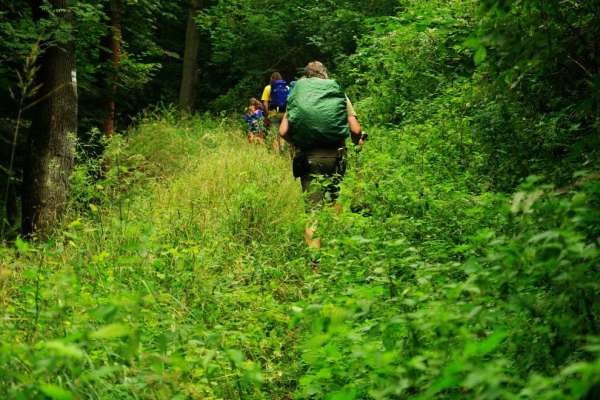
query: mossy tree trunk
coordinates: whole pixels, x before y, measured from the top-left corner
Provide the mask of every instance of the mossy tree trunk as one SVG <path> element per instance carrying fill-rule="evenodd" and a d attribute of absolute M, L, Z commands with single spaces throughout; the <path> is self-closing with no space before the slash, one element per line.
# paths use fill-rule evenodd
<path fill-rule="evenodd" d="M 38 94 L 29 141 L 29 146 L 24 174 L 22 205 L 22 226 L 23 234 L 27 236 L 35 235 L 44 238 L 58 222 L 65 209 L 69 187 L 69 181 L 74 163 L 74 150 L 77 127 L 77 94 L 74 44 L 72 38 L 64 42 L 48 42 L 45 50 L 38 60 L 40 67 L 37 79 L 42 86 Z M 72 24 L 72 14 L 69 10 L 69 0 L 49 0 L 50 5 L 54 8 L 62 10 L 55 17 L 61 25 L 67 28 Z M 37 20 L 49 18 L 41 8 L 42 1 L 31 1 L 32 11 Z"/>

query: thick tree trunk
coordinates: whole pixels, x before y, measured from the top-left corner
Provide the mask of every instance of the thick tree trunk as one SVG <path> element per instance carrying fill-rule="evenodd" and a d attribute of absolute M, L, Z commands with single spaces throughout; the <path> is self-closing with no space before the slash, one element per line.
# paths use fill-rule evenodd
<path fill-rule="evenodd" d="M 107 39 L 110 52 L 110 61 L 111 68 L 107 76 L 107 80 L 106 84 L 108 88 L 107 99 L 107 112 L 104 123 L 104 134 L 109 137 L 113 134 L 115 127 L 116 99 L 116 94 L 117 88 L 116 81 L 118 77 L 118 69 L 120 65 L 121 55 L 122 32 L 121 21 L 121 4 L 119 0 L 111 0 L 110 5 L 110 16 L 111 20 L 110 29 Z"/>
<path fill-rule="evenodd" d="M 199 41 L 199 34 L 195 19 L 197 12 L 202 6 L 202 0 L 190 0 L 190 6 L 187 24 L 182 75 L 179 99 L 180 108 L 184 111 L 191 112 L 194 103 L 197 72 Z"/>
<path fill-rule="evenodd" d="M 29 236 L 35 234 L 40 237 L 45 237 L 60 218 L 65 208 L 69 185 L 69 180 L 74 162 L 74 149 L 77 127 L 77 96 L 75 62 L 75 51 L 73 42 L 49 46 L 39 59 L 40 67 L 37 80 L 43 85 L 39 93 L 29 141 L 28 161 L 24 171 L 23 194 L 23 218 L 22 227 L 24 235 Z M 69 0 L 50 0 L 50 4 L 55 8 L 68 10 Z M 72 15 L 68 11 L 57 15 L 67 23 L 71 23 Z M 39 18 L 44 18 L 38 4 L 33 4 L 34 15 Z"/>

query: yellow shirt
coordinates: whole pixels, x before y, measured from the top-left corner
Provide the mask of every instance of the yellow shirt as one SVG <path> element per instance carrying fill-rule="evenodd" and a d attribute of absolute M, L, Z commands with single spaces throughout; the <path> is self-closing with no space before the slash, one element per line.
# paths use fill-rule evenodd
<path fill-rule="evenodd" d="M 267 85 L 264 89 L 261 97 L 261 101 L 262 101 L 264 105 L 265 101 L 268 105 L 270 101 L 271 85 Z M 269 109 L 268 117 L 271 118 L 276 116 L 281 117 L 282 117 L 284 113 L 276 110 L 273 110 Z"/>
<path fill-rule="evenodd" d="M 267 85 L 264 89 L 262 94 L 261 101 L 266 102 L 264 101 L 269 102 L 270 100 L 271 85 Z"/>

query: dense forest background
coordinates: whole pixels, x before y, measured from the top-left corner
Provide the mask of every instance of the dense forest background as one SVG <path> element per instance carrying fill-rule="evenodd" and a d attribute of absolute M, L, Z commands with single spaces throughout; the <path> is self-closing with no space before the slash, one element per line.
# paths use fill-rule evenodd
<path fill-rule="evenodd" d="M 1 1 L 0 5 L 0 178 L 3 245 L 0 249 L 0 305 L 5 312 L 0 325 L 0 392 L 9 398 L 203 398 L 402 399 L 406 398 L 591 399 L 600 397 L 599 235 L 600 231 L 600 1 L 495 0 L 181 1 L 138 0 L 72 1 Z M 324 240 L 318 275 L 310 270 L 300 236 L 305 217 L 297 182 L 291 181 L 288 160 L 243 143 L 239 117 L 249 97 L 258 97 L 273 70 L 290 80 L 299 76 L 303 66 L 314 58 L 324 62 L 352 100 L 371 139 L 360 151 L 352 150 L 340 200 L 344 213 L 324 209 L 317 215 Z M 36 195 L 34 172 L 42 169 L 48 136 L 74 151 L 70 159 L 61 148 L 52 147 L 61 167 L 45 162 L 61 187 L 48 197 L 59 206 L 35 243 L 18 235 L 34 231 L 29 210 Z M 52 91 L 48 59 L 61 60 L 65 82 L 74 82 L 70 70 L 76 70 L 76 92 Z M 67 121 L 58 128 L 47 121 Z"/>

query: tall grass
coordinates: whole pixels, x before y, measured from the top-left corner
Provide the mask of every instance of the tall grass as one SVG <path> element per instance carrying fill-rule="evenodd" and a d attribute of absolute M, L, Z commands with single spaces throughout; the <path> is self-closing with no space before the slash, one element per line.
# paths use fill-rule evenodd
<path fill-rule="evenodd" d="M 291 179 L 288 161 L 260 147 L 247 145 L 241 134 L 227 122 L 198 117 L 176 121 L 169 117 L 147 119 L 127 137 L 116 137 L 107 151 L 102 179 L 92 181 L 89 172 L 96 165 L 82 165 L 74 174 L 74 203 L 64 228 L 48 243 L 33 245 L 18 240 L 16 249 L 0 248 L 0 307 L 4 310 L 0 324 L 0 397 L 5 398 L 210 398 L 283 398 L 294 390 L 293 376 L 296 360 L 291 350 L 296 333 L 289 329 L 289 304 L 303 297 L 303 273 L 307 270 L 302 253 L 302 209 L 299 185 Z"/>
<path fill-rule="evenodd" d="M 196 117 L 181 120 L 171 112 L 147 118 L 127 136 L 114 136 L 101 163 L 81 164 L 74 174 L 72 207 L 65 224 L 48 243 L 32 244 L 17 240 L 15 248 L 0 247 L 0 398 L 105 399 L 403 399 L 408 398 L 563 399 L 597 398 L 599 363 L 598 271 L 599 183 L 586 174 L 575 187 L 558 189 L 531 176 L 514 194 L 487 192 L 454 162 L 456 143 L 446 138 L 447 113 L 435 114 L 427 125 L 409 124 L 395 130 L 371 129 L 372 137 L 361 152 L 350 152 L 349 168 L 339 199 L 342 213 L 332 207 L 317 211 L 318 235 L 323 238 L 319 272 L 313 274 L 303 241 L 304 212 L 298 183 L 292 180 L 288 160 L 247 142 L 240 131 L 224 120 Z"/>

